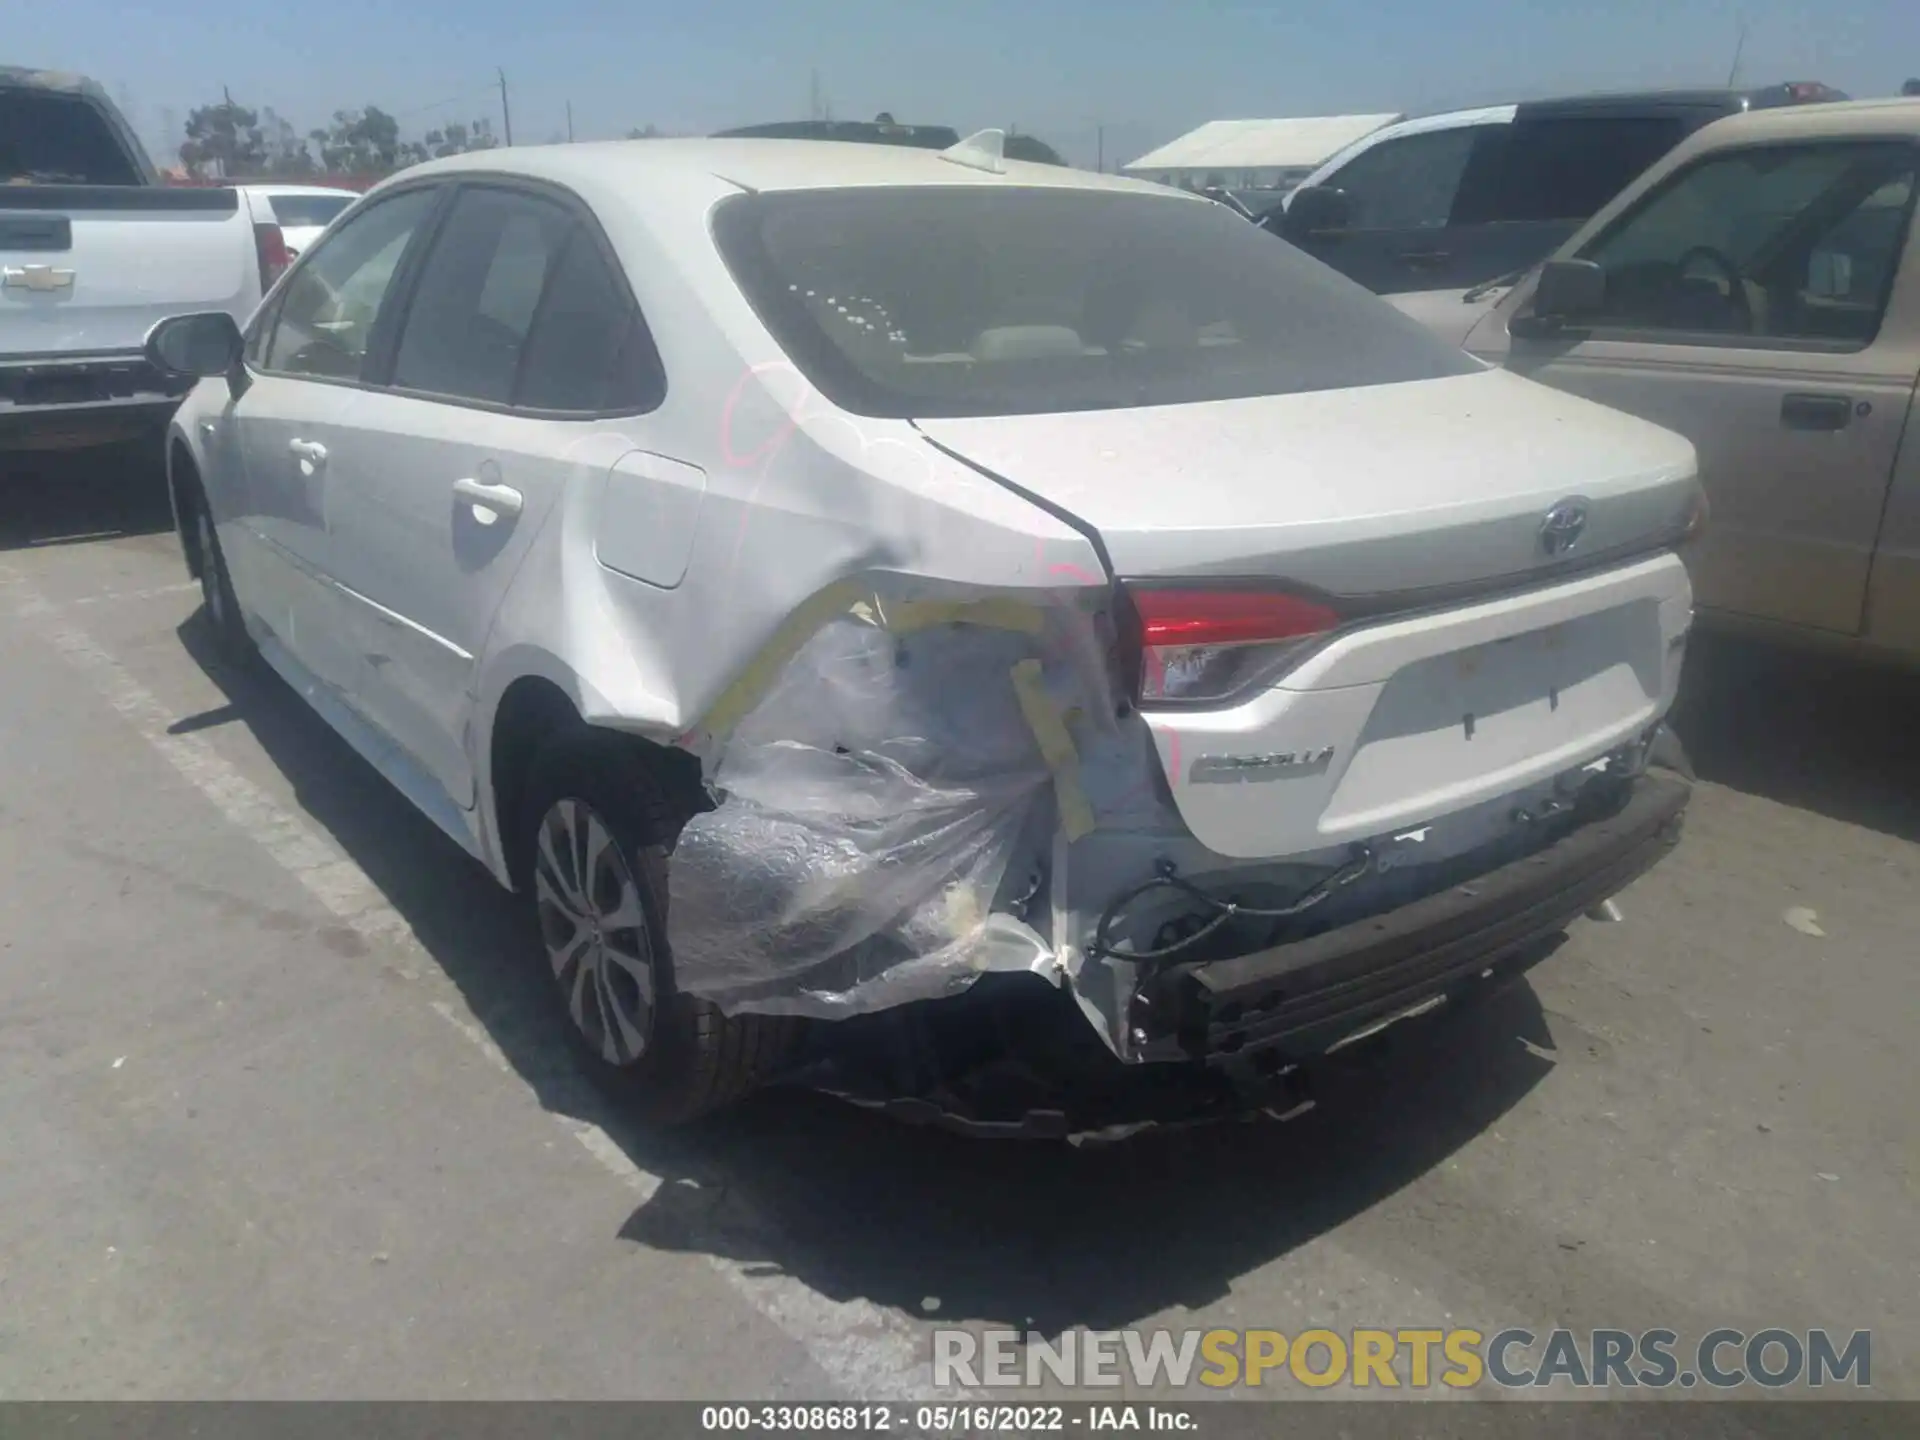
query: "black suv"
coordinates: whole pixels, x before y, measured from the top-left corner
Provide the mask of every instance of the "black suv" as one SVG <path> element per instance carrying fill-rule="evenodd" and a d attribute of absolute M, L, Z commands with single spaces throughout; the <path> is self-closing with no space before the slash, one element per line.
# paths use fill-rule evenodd
<path fill-rule="evenodd" d="M 1647 167 L 1696 130 L 1720 118 L 1749 109 L 1847 99 L 1841 92 L 1816 82 L 1795 82 L 1753 90 L 1706 90 L 1578 97 L 1463 110 L 1397 122 L 1361 139 L 1333 158 L 1261 222 L 1264 226 L 1379 294 L 1468 289 L 1527 268 L 1541 260 Z"/>

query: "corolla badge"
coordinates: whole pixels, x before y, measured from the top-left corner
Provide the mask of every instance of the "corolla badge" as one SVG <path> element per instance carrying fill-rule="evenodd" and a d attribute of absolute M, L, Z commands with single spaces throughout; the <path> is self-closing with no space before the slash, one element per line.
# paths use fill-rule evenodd
<path fill-rule="evenodd" d="M 1300 751 L 1247 755 L 1216 755 L 1199 757 L 1189 769 L 1189 783 L 1244 783 L 1264 781 L 1326 771 L 1335 756 L 1335 747 L 1325 746 Z"/>
<path fill-rule="evenodd" d="M 1539 530 L 1540 545 L 1547 557 L 1558 557 L 1569 553 L 1582 537 L 1588 522 L 1588 505 L 1582 498 L 1571 498 L 1559 502 L 1546 513 Z"/>

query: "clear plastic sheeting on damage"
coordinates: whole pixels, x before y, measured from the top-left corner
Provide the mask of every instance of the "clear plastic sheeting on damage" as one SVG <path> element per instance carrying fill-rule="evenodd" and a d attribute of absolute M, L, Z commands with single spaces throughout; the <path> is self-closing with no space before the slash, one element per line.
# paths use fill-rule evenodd
<path fill-rule="evenodd" d="M 869 595 L 848 605 L 807 638 L 747 714 L 705 756 L 708 784 L 720 803 L 685 826 L 670 866 L 669 925 L 679 986 L 729 1009 L 837 1017 L 956 994 L 982 973 L 1025 970 L 1054 975 L 1048 913 L 1035 904 L 1035 926 L 1022 919 L 1042 887 L 1054 833 L 1090 825 L 1072 730 L 1094 741 L 1114 733 L 1113 709 L 1093 616 L 1069 602 L 887 603 Z"/>

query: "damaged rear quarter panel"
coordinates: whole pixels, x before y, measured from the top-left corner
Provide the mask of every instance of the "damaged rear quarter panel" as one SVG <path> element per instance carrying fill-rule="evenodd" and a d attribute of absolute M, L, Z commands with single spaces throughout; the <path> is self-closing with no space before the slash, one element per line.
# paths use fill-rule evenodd
<path fill-rule="evenodd" d="M 696 207 L 617 192 L 585 196 L 607 228 L 659 347 L 667 377 L 666 400 L 648 415 L 584 423 L 574 475 L 500 607 L 478 668 L 470 744 L 481 785 L 479 826 L 490 869 L 506 879 L 494 802 L 489 739 L 501 699 L 515 679 L 535 675 L 558 685 L 589 722 L 701 750 L 700 728 L 714 706 L 811 601 L 848 583 L 906 596 L 920 586 L 988 593 L 1104 584 L 1105 572 L 1088 541 L 1052 516 L 935 451 L 908 422 L 851 417 L 835 409 L 798 375 L 731 282 Z M 607 468 L 635 450 L 699 470 L 706 484 L 686 546 L 685 573 L 671 589 L 610 570 L 596 557 Z M 629 495 L 621 508 L 631 521 L 646 510 Z"/>

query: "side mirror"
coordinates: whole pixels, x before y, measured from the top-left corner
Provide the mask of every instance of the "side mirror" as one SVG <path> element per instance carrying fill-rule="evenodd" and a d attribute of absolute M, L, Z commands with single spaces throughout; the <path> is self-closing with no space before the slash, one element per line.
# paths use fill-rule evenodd
<path fill-rule="evenodd" d="M 1338 188 L 1323 186 L 1312 186 L 1295 191 L 1287 202 L 1281 227 L 1283 236 L 1290 239 L 1305 238 L 1350 227 L 1352 216 L 1352 202 L 1348 193 Z"/>
<path fill-rule="evenodd" d="M 1607 285 L 1605 272 L 1597 262 L 1581 259 L 1557 259 L 1544 262 L 1533 297 L 1532 314 L 1537 321 L 1567 321 L 1595 315 L 1604 308 Z"/>
<path fill-rule="evenodd" d="M 177 376 L 196 378 L 229 375 L 239 366 L 245 344 L 238 326 L 230 315 L 221 311 L 171 316 L 157 323 L 147 335 L 144 347 L 146 360 L 162 371 Z"/>

